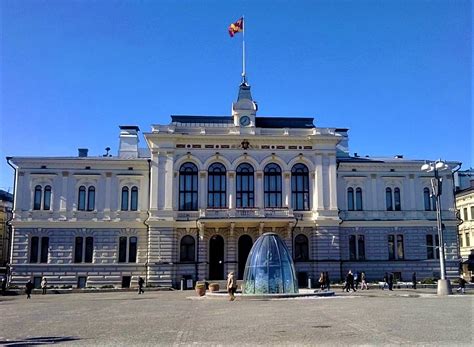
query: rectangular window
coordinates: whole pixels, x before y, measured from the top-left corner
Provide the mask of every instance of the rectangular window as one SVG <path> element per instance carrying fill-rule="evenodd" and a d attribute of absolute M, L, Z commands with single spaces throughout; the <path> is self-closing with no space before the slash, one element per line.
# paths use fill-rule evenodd
<path fill-rule="evenodd" d="M 470 209 L 471 216 L 471 220 L 474 220 L 474 206 L 471 206 Z"/>
<path fill-rule="evenodd" d="M 404 246 L 403 235 L 397 235 L 397 258 L 400 259 L 404 259 Z"/>
<path fill-rule="evenodd" d="M 466 247 L 470 247 L 470 235 L 468 231 L 467 233 L 465 233 L 466 242 L 464 243 L 466 243 Z"/>
<path fill-rule="evenodd" d="M 365 242 L 364 235 L 358 235 L 358 249 L 357 247 L 358 253 L 358 259 L 361 260 L 365 260 Z"/>
<path fill-rule="evenodd" d="M 356 260 L 356 236 L 354 235 L 349 235 L 349 259 L 352 260 Z"/>
<path fill-rule="evenodd" d="M 85 258 L 84 262 L 87 263 L 92 263 L 93 261 L 93 237 L 86 237 L 85 254 Z"/>
<path fill-rule="evenodd" d="M 120 237 L 119 240 L 119 263 L 123 263 L 126 262 L 126 258 L 127 242 L 127 237 Z"/>
<path fill-rule="evenodd" d="M 428 234 L 427 236 L 426 234 L 426 241 L 427 255 L 427 259 L 434 259 L 434 252 L 433 235 Z"/>
<path fill-rule="evenodd" d="M 461 234 L 458 235 L 459 243 L 459 245 L 462 249 L 463 245 L 463 235 Z"/>
<path fill-rule="evenodd" d="M 468 211 L 467 207 L 463 209 L 463 220 L 466 221 L 468 220 Z"/>
<path fill-rule="evenodd" d="M 39 238 L 35 236 L 31 238 L 30 245 L 30 263 L 37 263 L 38 261 L 38 256 Z"/>
<path fill-rule="evenodd" d="M 75 245 L 74 262 L 77 263 L 82 263 L 83 259 L 83 237 L 76 237 L 75 240 Z"/>
<path fill-rule="evenodd" d="M 388 235 L 388 244 L 389 260 L 395 260 L 395 236 L 393 235 Z"/>
<path fill-rule="evenodd" d="M 49 242 L 49 237 L 42 237 L 41 240 L 41 248 L 40 263 L 47 263 L 48 261 Z"/>
<path fill-rule="evenodd" d="M 136 262 L 137 252 L 137 238 L 135 237 L 130 237 L 129 240 L 129 260 L 127 260 L 131 263 L 135 263 Z"/>

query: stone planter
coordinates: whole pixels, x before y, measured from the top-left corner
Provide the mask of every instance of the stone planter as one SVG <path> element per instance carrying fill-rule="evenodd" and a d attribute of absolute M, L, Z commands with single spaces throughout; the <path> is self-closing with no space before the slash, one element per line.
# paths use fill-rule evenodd
<path fill-rule="evenodd" d="M 195 287 L 195 290 L 198 296 L 204 296 L 206 292 L 206 289 L 205 284 L 199 283 L 197 283 Z"/>
<path fill-rule="evenodd" d="M 211 283 L 210 285 L 209 283 L 209 288 L 210 292 L 218 292 L 220 288 L 218 283 Z"/>

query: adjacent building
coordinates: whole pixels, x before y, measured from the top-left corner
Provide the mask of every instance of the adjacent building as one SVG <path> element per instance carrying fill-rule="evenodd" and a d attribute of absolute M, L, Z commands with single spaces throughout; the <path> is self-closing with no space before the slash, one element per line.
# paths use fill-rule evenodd
<path fill-rule="evenodd" d="M 143 134 L 147 148 L 139 148 L 139 129 L 135 126 L 120 126 L 119 155 L 111 157 L 91 157 L 82 149 L 77 157 L 13 157 L 8 159 L 15 167 L 16 184 L 13 225 L 12 282 L 23 283 L 28 279 L 38 280 L 45 275 L 51 285 L 96 286 L 110 285 L 128 287 L 142 275 L 149 286 L 177 286 L 181 279 L 214 280 L 224 279 L 227 272 L 234 271 L 241 279 L 249 251 L 259 235 L 270 231 L 278 234 L 285 242 L 294 260 L 299 284 L 306 284 L 308 277 L 317 278 L 322 271 L 328 271 L 332 280 L 340 280 L 348 270 L 365 271 L 369 280 L 381 279 L 386 271 L 401 279 L 410 279 L 413 272 L 417 272 L 419 279 L 439 276 L 439 263 L 435 205 L 430 192 L 431 175 L 420 170 L 424 160 L 409 160 L 399 156 L 392 158 L 375 158 L 350 155 L 348 128 L 318 128 L 312 118 L 257 116 L 258 107 L 251 95 L 250 86 L 245 80 L 239 87 L 237 100 L 232 105 L 231 116 L 172 115 L 170 124 L 152 126 L 151 131 Z M 449 169 L 443 175 L 442 211 L 444 226 L 448 276 L 457 277 L 459 268 L 457 227 L 454 205 L 453 175 Z M 448 162 L 451 171 L 460 166 L 458 162 Z"/>
<path fill-rule="evenodd" d="M 461 222 L 459 225 L 458 230 L 459 246 L 460 256 L 462 260 L 461 265 L 461 271 L 463 276 L 470 281 L 474 281 L 474 169 L 457 172 L 457 177 L 458 189 L 456 193 L 456 206 L 458 210 L 458 215 Z"/>
<path fill-rule="evenodd" d="M 8 224 L 12 217 L 13 195 L 6 191 L 0 189 L 0 274 L 3 268 L 5 268 L 9 258 L 10 246 L 10 228 Z"/>

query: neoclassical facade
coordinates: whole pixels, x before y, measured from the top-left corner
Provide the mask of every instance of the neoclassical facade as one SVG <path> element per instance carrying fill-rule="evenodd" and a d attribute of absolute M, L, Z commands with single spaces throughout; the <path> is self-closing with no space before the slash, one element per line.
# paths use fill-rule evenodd
<path fill-rule="evenodd" d="M 474 169 L 463 171 L 457 173 L 458 181 L 458 190 L 456 193 L 456 204 L 460 221 L 458 232 L 460 255 L 462 259 L 462 274 L 466 279 L 470 281 L 474 280 Z"/>
<path fill-rule="evenodd" d="M 391 159 L 350 156 L 348 145 L 348 130 L 343 128 L 322 128 L 315 126 L 312 118 L 257 117 L 258 106 L 252 99 L 249 85 L 244 81 L 241 85 L 230 116 L 171 116 L 170 125 L 153 125 L 150 132 L 144 133 L 146 149 L 139 148 L 139 129 L 135 126 L 121 126 L 119 155 L 111 157 L 89 157 L 84 149 L 78 157 L 7 158 L 15 168 L 15 195 L 11 265 L 13 283 L 24 283 L 28 278 L 37 281 L 45 275 L 51 285 L 94 286 L 112 285 L 125 287 L 135 284 L 140 275 L 150 286 L 177 286 L 182 278 L 216 280 L 224 279 L 227 272 L 234 271 L 241 279 L 249 250 L 256 239 L 267 231 L 276 232 L 285 241 L 295 262 L 298 279 L 302 285 L 327 270 L 332 280 L 339 281 L 348 270 L 365 271 L 369 280 L 381 279 L 385 272 L 393 272 L 397 278 L 409 279 L 414 271 L 419 278 L 439 276 L 439 263 L 435 205 L 430 193 L 430 174 L 420 171 L 423 160 L 407 160 L 400 156 Z M 448 276 L 457 276 L 459 263 L 452 174 L 448 171 L 444 176 L 442 201 Z M 451 170 L 460 164 L 451 161 Z"/>

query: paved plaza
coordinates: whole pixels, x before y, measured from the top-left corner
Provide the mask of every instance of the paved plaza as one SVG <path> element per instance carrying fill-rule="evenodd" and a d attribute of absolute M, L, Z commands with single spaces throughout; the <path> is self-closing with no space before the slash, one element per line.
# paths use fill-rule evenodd
<path fill-rule="evenodd" d="M 0 345 L 12 346 L 48 344 L 75 345 L 350 345 L 385 345 L 389 344 L 420 345 L 473 345 L 473 327 L 474 295 L 456 295 L 441 298 L 434 295 L 432 290 L 396 290 L 392 292 L 373 289 L 368 291 L 347 294 L 336 290 L 336 297 L 324 298 L 288 299 L 265 301 L 237 300 L 233 303 L 223 299 L 197 298 L 193 291 L 149 291 L 142 295 L 130 292 L 90 293 L 35 295 L 28 301 L 25 296 L 0 297 L 0 316 L 2 320 L 0 332 Z"/>

